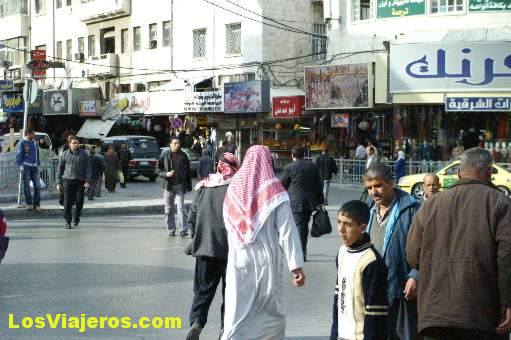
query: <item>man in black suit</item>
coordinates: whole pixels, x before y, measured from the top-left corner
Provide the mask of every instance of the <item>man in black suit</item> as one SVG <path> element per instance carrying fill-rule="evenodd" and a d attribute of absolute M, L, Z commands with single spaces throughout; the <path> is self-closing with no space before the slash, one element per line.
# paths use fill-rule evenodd
<path fill-rule="evenodd" d="M 304 149 L 296 146 L 292 148 L 292 155 L 293 163 L 286 165 L 280 178 L 281 182 L 288 192 L 293 216 L 299 232 L 304 256 L 304 260 L 306 260 L 306 253 L 307 241 L 309 230 L 308 226 L 312 212 L 316 209 L 319 204 L 323 204 L 324 200 L 322 185 L 318 169 L 314 163 L 304 160 Z"/>

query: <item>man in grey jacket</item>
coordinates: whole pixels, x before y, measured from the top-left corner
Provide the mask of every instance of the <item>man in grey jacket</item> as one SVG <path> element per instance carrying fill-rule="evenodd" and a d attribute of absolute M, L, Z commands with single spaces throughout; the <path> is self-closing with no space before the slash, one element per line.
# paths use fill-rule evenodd
<path fill-rule="evenodd" d="M 84 190 L 89 187 L 91 176 L 91 172 L 90 159 L 86 151 L 80 148 L 80 144 L 77 137 L 71 137 L 69 144 L 70 148 L 62 153 L 59 158 L 59 162 L 57 180 L 57 190 L 64 192 L 64 217 L 66 221 L 66 229 L 71 229 L 72 215 L 72 206 L 76 203 L 76 208 L 73 221 L 75 227 L 79 225 L 81 213 L 84 201 Z"/>

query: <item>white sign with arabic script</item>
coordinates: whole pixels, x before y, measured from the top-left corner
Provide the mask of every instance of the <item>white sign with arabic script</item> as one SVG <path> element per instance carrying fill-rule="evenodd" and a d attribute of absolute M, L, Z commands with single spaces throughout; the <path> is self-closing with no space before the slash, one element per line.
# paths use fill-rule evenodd
<path fill-rule="evenodd" d="M 214 92 L 193 92 L 193 100 L 184 100 L 184 112 L 224 112 L 223 96 L 223 92 L 219 91 Z"/>
<path fill-rule="evenodd" d="M 390 93 L 398 93 L 428 92 L 505 91 L 511 91 L 511 42 L 460 42 L 458 43 L 414 44 L 392 45 L 390 51 Z"/>

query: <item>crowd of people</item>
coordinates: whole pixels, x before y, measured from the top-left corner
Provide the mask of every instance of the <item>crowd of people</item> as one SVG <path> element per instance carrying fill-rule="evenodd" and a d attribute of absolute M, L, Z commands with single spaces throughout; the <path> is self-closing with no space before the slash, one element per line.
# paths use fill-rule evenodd
<path fill-rule="evenodd" d="M 505 339 L 511 330 L 511 200 L 491 183 L 493 159 L 491 153 L 481 148 L 471 148 L 461 153 L 457 184 L 442 192 L 437 175 L 429 174 L 424 177 L 425 195 L 421 201 L 396 187 L 392 169 L 377 161 L 377 149 L 371 146 L 366 149 L 368 157 L 363 180 L 368 199 L 345 202 L 337 213 L 337 229 L 342 242 L 336 257 L 336 281 L 332 310 L 331 339 L 435 339 L 440 340 Z M 192 189 L 189 159 L 181 150 L 179 138 L 171 138 L 169 150 L 162 153 L 158 161 L 158 175 L 161 179 L 165 206 L 164 221 L 169 237 L 191 235 L 192 241 L 185 251 L 196 258 L 188 340 L 199 339 L 218 285 L 222 282 L 221 322 L 219 339 L 285 339 L 285 321 L 282 274 L 288 271 L 293 285 L 300 287 L 306 283 L 304 264 L 307 260 L 307 244 L 311 214 L 327 202 L 329 176 L 338 171 L 326 151 L 316 164 L 304 160 L 304 150 L 298 146 L 291 149 L 292 160 L 277 177 L 269 149 L 257 144 L 248 149 L 242 163 L 226 148 L 218 157 L 214 173 L 202 173 L 199 183 Z M 60 157 L 58 179 L 64 193 L 66 228 L 79 224 L 85 189 L 97 184 L 98 176 L 91 171 L 92 158 L 79 148 L 78 138 L 70 137 L 69 148 Z M 19 165 L 27 179 L 36 180 L 30 167 L 37 167 L 37 153 L 33 149 L 29 131 L 26 142 L 20 144 Z M 194 189 L 194 197 L 189 212 L 184 207 L 184 194 Z M 39 201 L 35 199 L 26 203 L 36 207 Z M 71 206 L 76 203 L 75 215 L 71 216 Z M 121 158 L 110 152 L 112 160 Z"/>

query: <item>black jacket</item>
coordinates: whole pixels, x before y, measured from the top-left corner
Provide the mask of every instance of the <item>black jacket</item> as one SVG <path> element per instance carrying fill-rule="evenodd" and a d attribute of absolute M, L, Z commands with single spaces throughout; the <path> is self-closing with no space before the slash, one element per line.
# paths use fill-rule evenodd
<path fill-rule="evenodd" d="M 319 204 L 323 204 L 324 200 L 322 188 L 322 184 L 318 170 L 315 164 L 302 159 L 298 159 L 292 163 L 288 164 L 284 167 L 283 172 L 280 177 L 281 182 L 287 190 L 289 195 L 292 212 L 299 212 L 314 211 Z"/>
<path fill-rule="evenodd" d="M 162 187 L 167 190 L 170 190 L 172 185 L 171 182 L 171 178 L 166 177 L 167 172 L 172 171 L 172 162 L 170 158 L 170 150 L 165 150 L 160 156 L 158 162 L 158 176 L 162 178 Z M 183 187 L 183 192 L 192 191 L 192 185 L 190 173 L 190 163 L 187 154 L 180 150 L 178 152 L 182 159 L 180 169 L 180 176 Z"/>
<path fill-rule="evenodd" d="M 330 156 L 325 154 L 321 154 L 316 160 L 316 165 L 318 168 L 321 180 L 329 180 L 333 177 L 332 176 L 333 173 L 337 174 L 338 172 L 338 168 L 333 157 Z"/>
<path fill-rule="evenodd" d="M 228 245 L 227 230 L 224 223 L 223 212 L 223 204 L 228 185 L 221 186 L 209 188 L 202 187 L 197 191 L 194 199 L 191 205 L 188 220 L 189 229 L 194 237 L 192 241 L 190 254 L 194 256 L 202 256 L 213 257 L 227 260 L 228 250 Z"/>

